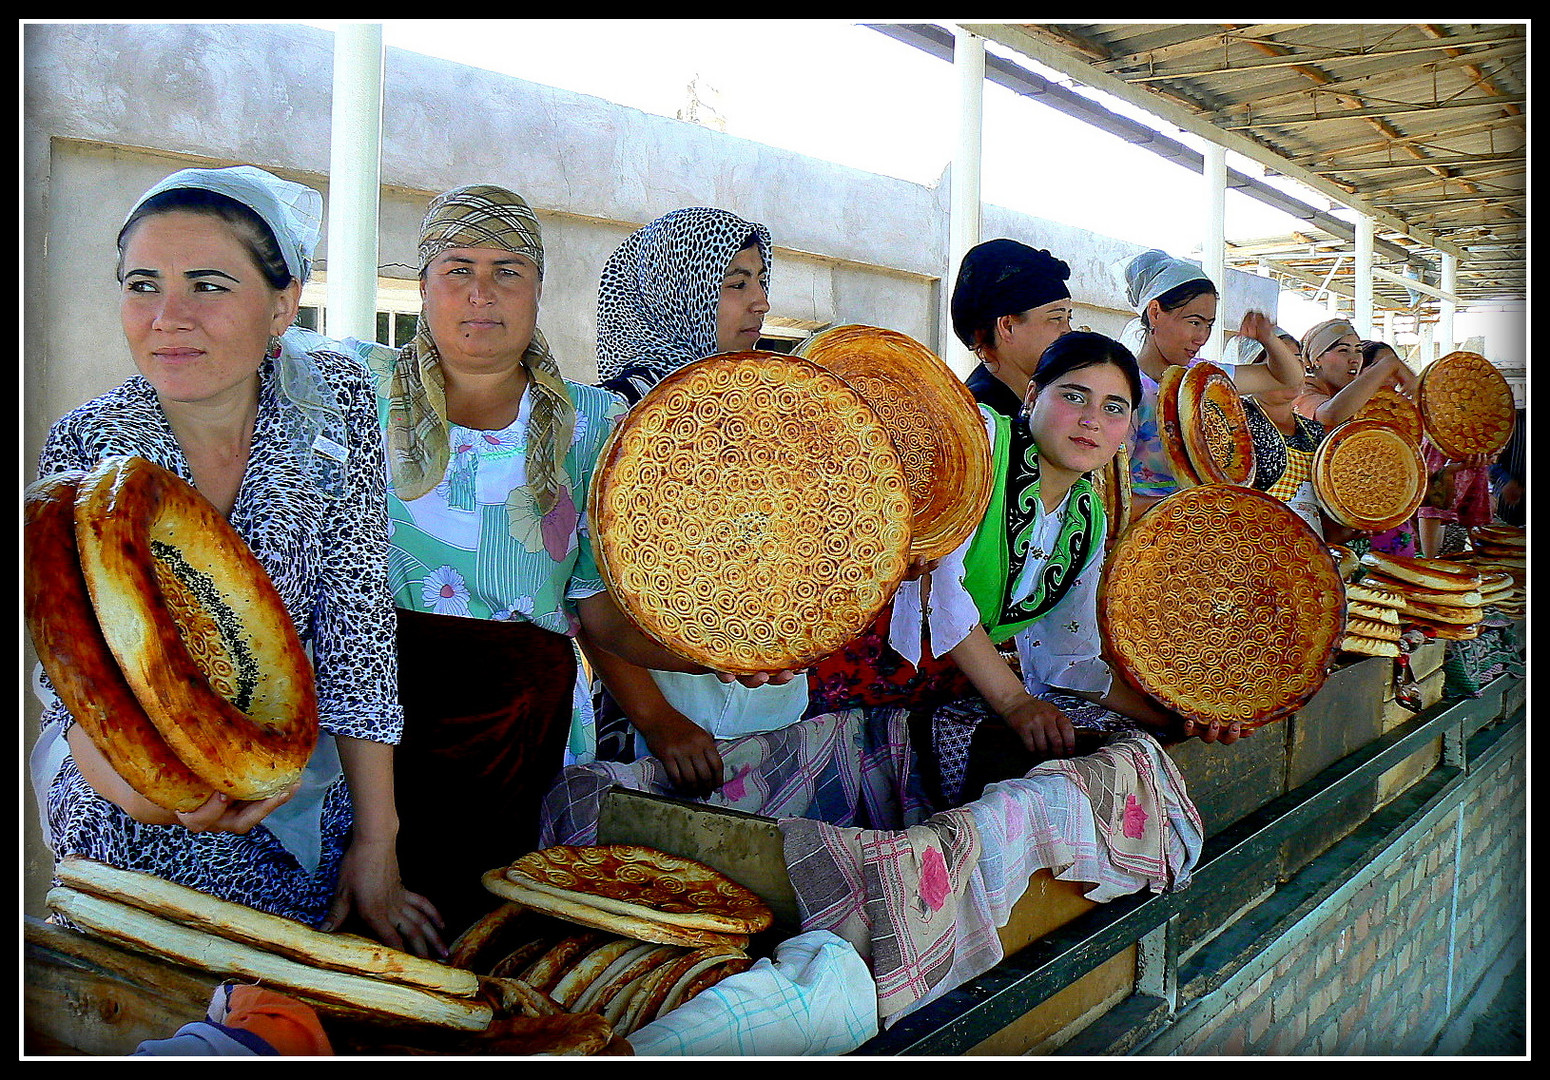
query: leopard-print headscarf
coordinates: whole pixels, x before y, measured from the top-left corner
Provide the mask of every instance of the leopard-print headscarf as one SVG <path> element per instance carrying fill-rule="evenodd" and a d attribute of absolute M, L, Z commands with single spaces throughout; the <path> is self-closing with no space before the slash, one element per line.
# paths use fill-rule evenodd
<path fill-rule="evenodd" d="M 598 306 L 598 360 L 601 383 L 633 403 L 660 380 L 686 364 L 717 353 L 716 320 L 721 285 L 728 265 L 753 234 L 765 267 L 760 284 L 767 290 L 772 247 L 767 227 L 714 207 L 690 207 L 669 213 L 632 233 L 607 260 L 601 277 Z"/>
<path fill-rule="evenodd" d="M 406 502 L 424 495 L 441 482 L 450 460 L 449 424 L 439 355 L 422 311 L 413 342 L 401 349 L 389 388 L 390 404 L 387 434 L 389 465 L 396 493 Z M 541 279 L 544 262 L 540 229 L 535 216 L 522 197 L 495 185 L 471 185 L 447 192 L 430 202 L 422 227 L 418 249 L 421 271 L 444 249 L 458 247 L 493 247 L 519 253 L 535 261 Z M 528 485 L 542 514 L 554 507 L 564 482 L 563 464 L 575 426 L 575 408 L 542 333 L 536 327 L 522 360 L 533 396 L 526 459 Z"/>

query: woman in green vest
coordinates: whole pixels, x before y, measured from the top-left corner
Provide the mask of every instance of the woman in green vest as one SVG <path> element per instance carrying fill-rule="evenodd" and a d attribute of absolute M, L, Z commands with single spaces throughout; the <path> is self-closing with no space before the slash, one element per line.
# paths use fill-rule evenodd
<path fill-rule="evenodd" d="M 895 600 L 894 646 L 914 663 L 924 635 L 933 654 L 949 653 L 978 693 L 937 709 L 932 717 L 931 739 L 941 773 L 943 795 L 950 801 L 955 793 L 953 761 L 966 754 L 968 741 L 982 723 L 1004 724 L 1029 753 L 1041 759 L 1071 756 L 1077 749 L 1076 729 L 1112 732 L 1138 726 L 1228 743 L 1243 734 L 1237 727 L 1198 727 L 1167 711 L 1114 676 L 1104 661 L 1096 617 L 1097 590 L 1103 561 L 1107 517 L 1089 477 L 1109 462 L 1129 436 L 1142 391 L 1137 360 L 1123 345 L 1100 334 L 1079 331 L 1063 335 L 1045 350 L 1025 394 L 1023 413 L 1013 418 L 981 408 L 992 438 L 995 480 L 991 502 L 977 532 L 930 576 L 929 591 L 907 582 Z M 997 648 L 1015 642 L 1020 675 Z"/>

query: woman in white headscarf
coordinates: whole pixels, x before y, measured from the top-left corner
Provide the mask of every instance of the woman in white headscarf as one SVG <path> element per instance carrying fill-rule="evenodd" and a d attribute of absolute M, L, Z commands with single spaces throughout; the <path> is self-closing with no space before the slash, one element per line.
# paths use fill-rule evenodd
<path fill-rule="evenodd" d="M 1194 364 L 1211 334 L 1218 308 L 1218 291 L 1198 265 L 1153 248 L 1125 262 L 1122 271 L 1128 300 L 1138 317 L 1127 328 L 1121 340 L 1138 342 L 1135 353 L 1141 371 L 1143 395 L 1131 448 L 1133 511 L 1136 517 L 1179 488 L 1162 441 L 1157 414 L 1158 383 L 1168 366 Z M 1220 364 L 1242 394 L 1260 393 L 1279 387 L 1293 388 L 1302 385 L 1303 372 L 1297 358 L 1276 334 L 1274 324 L 1260 312 L 1250 310 L 1241 322 L 1239 336 L 1259 343 L 1265 350 L 1267 362 L 1244 365 Z"/>
<path fill-rule="evenodd" d="M 322 735 L 299 785 L 269 800 L 236 803 L 219 794 L 187 814 L 163 810 L 128 786 L 40 678 L 46 709 L 32 768 L 55 857 L 80 855 L 136 870 L 312 925 L 336 925 L 353 910 L 384 943 L 425 953 L 436 951 L 435 910 L 399 883 L 392 759 L 401 731 L 391 606 L 385 575 L 387 547 L 383 458 L 370 379 L 360 364 L 290 330 L 319 236 L 323 199 L 312 189 L 245 167 L 182 170 L 152 188 L 136 205 L 118 236 L 122 323 L 138 374 L 55 422 L 40 454 L 38 476 L 91 468 L 107 456 L 128 454 L 147 459 L 187 480 L 229 520 L 269 574 L 314 664 Z"/>

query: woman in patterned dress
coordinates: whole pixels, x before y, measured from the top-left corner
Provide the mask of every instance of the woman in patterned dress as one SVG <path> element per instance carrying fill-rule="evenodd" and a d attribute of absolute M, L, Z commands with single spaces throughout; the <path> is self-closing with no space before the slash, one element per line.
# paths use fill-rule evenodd
<path fill-rule="evenodd" d="M 894 646 L 907 655 L 919 651 L 922 621 L 928 626 L 931 652 L 950 655 L 974 686 L 976 694 L 937 708 L 918 725 L 917 749 L 929 749 L 940 800 L 956 803 L 968 744 L 982 725 L 1009 730 L 1015 744 L 1040 761 L 1077 752 L 1076 728 L 1111 732 L 1139 725 L 1229 743 L 1240 736 L 1240 729 L 1187 725 L 1113 676 L 1102 657 L 1095 608 L 1106 534 L 1106 514 L 1089 477 L 1110 461 L 1130 434 L 1142 384 L 1135 360 L 1123 345 L 1102 335 L 1079 330 L 1062 336 L 1045 350 L 1027 390 L 1023 415 L 1011 419 L 981 406 L 991 437 L 995 475 L 991 502 L 979 530 L 932 573 L 929 595 L 917 583 L 905 583 L 895 607 Z M 1021 673 L 1011 668 L 996 646 L 1014 638 Z"/>
<path fill-rule="evenodd" d="M 1122 340 L 1136 334 L 1140 343 L 1134 354 L 1141 371 L 1142 391 L 1131 448 L 1133 514 L 1136 518 L 1179 487 L 1161 436 L 1157 412 L 1158 384 L 1169 365 L 1193 365 L 1210 336 L 1218 308 L 1218 290 L 1196 264 L 1154 249 L 1128 260 L 1123 269 L 1127 298 L 1138 315 Z M 1296 357 L 1277 336 L 1274 325 L 1260 312 L 1247 312 L 1239 329 L 1239 337 L 1257 342 L 1264 350 L 1268 361 L 1254 364 L 1219 364 L 1242 395 L 1302 386 L 1303 371 Z"/>
<path fill-rule="evenodd" d="M 593 558 L 584 511 L 599 451 L 623 405 L 612 392 L 563 379 L 537 323 L 545 256 L 537 219 L 522 197 L 496 185 L 478 184 L 451 190 L 430 202 L 419 237 L 422 308 L 414 340 L 401 350 L 351 343 L 378 372 L 389 469 L 390 583 L 397 608 L 401 696 L 406 730 L 396 775 L 402 803 L 404 880 L 433 899 L 456 931 L 485 913 L 496 902 L 482 887 L 480 875 L 529 851 L 537 837 L 539 802 L 563 764 L 591 761 L 597 752 L 590 704 L 573 643 L 583 627 L 590 642 L 645 667 L 701 673 L 706 670 L 666 651 L 638 631 L 611 601 Z"/>
<path fill-rule="evenodd" d="M 40 455 L 39 476 L 92 467 L 109 455 L 132 454 L 160 465 L 191 483 L 228 518 L 270 575 L 315 667 L 321 736 L 299 785 L 273 799 L 237 803 L 217 794 L 195 811 L 173 814 L 141 798 L 117 775 L 45 684 L 44 733 L 33 753 L 33 773 L 46 814 L 45 832 L 56 857 L 81 854 L 314 925 L 338 926 L 351 911 L 383 942 L 429 955 L 439 947 L 434 908 L 400 884 L 391 760 L 403 720 L 397 697 L 391 608 L 384 572 L 387 545 L 382 453 L 370 380 L 358 362 L 289 333 L 319 234 L 323 199 L 316 192 L 250 167 L 183 170 L 158 184 L 140 200 L 119 235 L 122 322 L 138 374 L 54 423 Z"/>

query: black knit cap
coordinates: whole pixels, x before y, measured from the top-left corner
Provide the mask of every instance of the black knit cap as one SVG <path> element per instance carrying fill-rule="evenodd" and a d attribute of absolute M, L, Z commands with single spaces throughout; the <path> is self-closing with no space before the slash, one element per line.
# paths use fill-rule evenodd
<path fill-rule="evenodd" d="M 1045 250 L 1032 248 L 1015 240 L 1001 238 L 978 244 L 966 254 L 960 267 L 950 302 L 950 314 L 955 334 L 969 349 L 974 347 L 973 332 L 988 325 L 1003 315 L 1018 313 L 1071 296 L 1066 283 L 1070 276 L 1070 266 Z"/>

